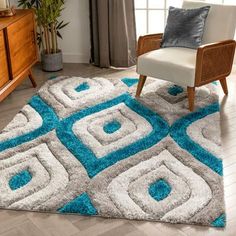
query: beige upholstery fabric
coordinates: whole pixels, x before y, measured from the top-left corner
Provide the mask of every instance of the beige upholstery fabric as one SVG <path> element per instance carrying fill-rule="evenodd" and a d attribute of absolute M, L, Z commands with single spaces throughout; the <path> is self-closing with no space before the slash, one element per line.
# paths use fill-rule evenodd
<path fill-rule="evenodd" d="M 198 8 L 204 6 L 211 6 L 208 16 L 206 20 L 205 29 L 203 37 L 203 41 L 202 44 L 204 44 L 216 42 L 231 39 L 233 39 L 235 34 L 236 20 L 236 6 L 225 5 L 205 3 L 201 2 L 188 1 L 184 1 L 183 6 L 183 8 Z"/>
<path fill-rule="evenodd" d="M 138 58 L 137 71 L 140 74 L 169 81 L 179 85 L 188 86 L 194 86 L 195 76 L 196 50 L 192 49 L 172 47 L 173 48 L 166 48 L 157 50 L 147 53 L 143 55 Z"/>

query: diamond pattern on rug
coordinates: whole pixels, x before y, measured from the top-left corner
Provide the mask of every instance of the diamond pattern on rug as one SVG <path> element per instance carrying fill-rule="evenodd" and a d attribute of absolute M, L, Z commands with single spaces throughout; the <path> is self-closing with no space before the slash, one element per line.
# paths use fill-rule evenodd
<path fill-rule="evenodd" d="M 166 82 L 158 83 L 150 78 L 141 98 L 137 100 L 132 97 L 138 82 L 136 78 L 107 79 L 97 78 L 58 77 L 48 81 L 0 134 L 0 208 L 7 209 L 52 212 L 67 214 L 95 215 L 108 217 L 159 221 L 163 222 L 197 224 L 223 228 L 225 224 L 225 215 L 223 185 L 223 171 L 221 158 L 218 96 L 215 90 L 215 85 L 211 84 L 199 89 L 196 96 L 196 112 L 190 113 L 187 108 L 186 89 Z"/>

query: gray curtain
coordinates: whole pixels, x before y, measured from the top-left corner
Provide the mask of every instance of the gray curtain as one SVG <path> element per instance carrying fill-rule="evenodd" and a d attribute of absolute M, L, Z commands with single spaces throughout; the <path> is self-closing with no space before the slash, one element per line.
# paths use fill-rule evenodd
<path fill-rule="evenodd" d="M 112 66 L 117 67 L 130 67 L 136 63 L 136 34 L 135 19 L 134 0 L 90 0 L 90 9 L 91 31 L 91 41 L 92 45 L 91 52 L 91 62 L 98 66 L 103 67 L 108 67 Z"/>

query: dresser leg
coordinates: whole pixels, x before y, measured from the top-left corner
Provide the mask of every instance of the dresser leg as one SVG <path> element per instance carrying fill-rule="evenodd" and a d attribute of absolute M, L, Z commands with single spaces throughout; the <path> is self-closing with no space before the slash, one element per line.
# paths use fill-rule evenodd
<path fill-rule="evenodd" d="M 37 84 L 35 80 L 31 69 L 29 71 L 28 77 L 29 75 L 29 79 L 30 79 L 33 86 L 35 89 L 37 86 Z"/>

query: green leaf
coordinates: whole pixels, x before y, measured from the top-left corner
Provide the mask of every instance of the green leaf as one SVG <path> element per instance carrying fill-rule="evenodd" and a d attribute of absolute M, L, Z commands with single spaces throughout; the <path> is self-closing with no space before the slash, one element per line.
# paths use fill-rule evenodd
<path fill-rule="evenodd" d="M 41 29 L 41 35 L 39 32 L 37 35 L 37 39 L 39 47 L 41 46 L 43 38 L 41 37 L 45 37 L 44 30 L 45 29 L 49 29 L 50 34 L 51 32 L 52 34 L 55 29 L 55 33 L 54 33 L 57 37 L 62 39 L 62 34 L 61 36 L 60 30 L 67 26 L 70 23 L 64 23 L 64 21 L 58 21 L 61 15 L 61 13 L 64 9 L 65 0 L 18 0 L 18 6 L 25 8 L 34 9 L 36 14 L 36 20 L 38 25 Z M 55 25 L 56 29 L 52 28 L 51 30 L 51 25 Z"/>
<path fill-rule="evenodd" d="M 63 39 L 62 36 L 58 30 L 57 32 L 57 36 L 62 39 Z"/>
<path fill-rule="evenodd" d="M 70 23 L 68 22 L 66 23 L 65 23 L 59 26 L 57 29 L 61 29 L 65 27 Z"/>

